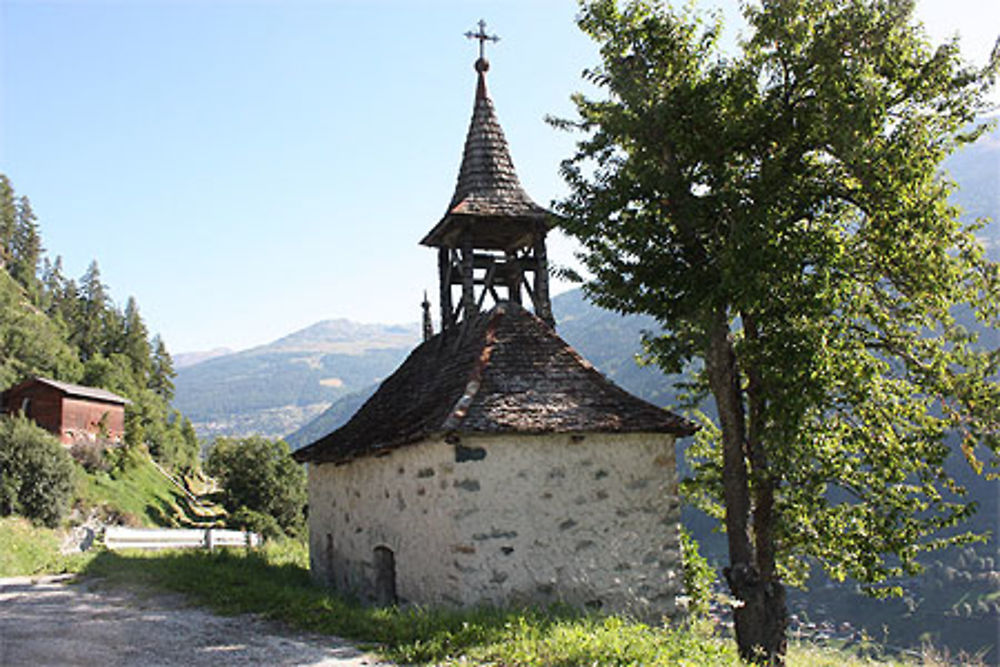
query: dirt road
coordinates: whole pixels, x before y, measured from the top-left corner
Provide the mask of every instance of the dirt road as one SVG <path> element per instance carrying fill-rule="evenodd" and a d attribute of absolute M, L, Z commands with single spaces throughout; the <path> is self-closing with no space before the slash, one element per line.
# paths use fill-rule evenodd
<path fill-rule="evenodd" d="M 187 605 L 181 597 L 97 588 L 87 583 L 70 583 L 65 576 L 0 579 L 0 663 L 3 667 L 76 665 L 147 666 L 308 665 L 330 667 L 356 667 L 384 664 L 336 638 L 292 633 L 273 623 L 247 616 L 221 617 Z"/>

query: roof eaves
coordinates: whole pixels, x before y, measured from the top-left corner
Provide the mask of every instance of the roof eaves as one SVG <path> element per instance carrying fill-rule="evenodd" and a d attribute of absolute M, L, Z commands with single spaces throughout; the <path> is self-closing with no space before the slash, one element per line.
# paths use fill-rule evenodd
<path fill-rule="evenodd" d="M 133 404 L 130 400 L 104 389 L 62 382 L 46 378 L 39 377 L 35 379 L 40 383 L 47 385 L 57 389 L 71 396 L 85 398 L 105 402 L 126 405 Z"/>

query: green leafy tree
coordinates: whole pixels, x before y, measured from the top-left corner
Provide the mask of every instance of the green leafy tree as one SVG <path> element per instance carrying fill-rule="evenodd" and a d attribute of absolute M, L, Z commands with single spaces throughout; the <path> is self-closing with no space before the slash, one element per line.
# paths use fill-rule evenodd
<path fill-rule="evenodd" d="M 719 421 L 706 421 L 691 449 L 695 475 L 686 487 L 690 496 L 724 522 L 728 543 L 727 584 L 740 605 L 735 609 L 736 640 L 744 660 L 782 663 L 787 615 L 783 582 L 802 582 L 808 563 L 818 563 L 836 580 L 852 577 L 873 591 L 892 576 L 919 572 L 918 553 L 973 538 L 953 528 L 975 510 L 944 471 L 947 434 L 959 434 L 964 455 L 975 471 L 997 463 L 1000 410 L 996 352 L 976 351 L 975 336 L 955 323 L 956 306 L 971 308 L 986 326 L 997 326 L 999 274 L 947 198 L 952 186 L 940 173 L 941 160 L 957 147 L 975 140 L 985 128 L 975 123 L 1000 65 L 998 50 L 984 69 L 964 65 L 955 41 L 933 49 L 912 17 L 913 3 L 895 0 L 765 0 L 744 10 L 750 33 L 733 56 L 718 48 L 721 19 L 709 22 L 690 12 L 675 12 L 652 2 L 584 2 L 578 25 L 600 44 L 601 64 L 586 76 L 607 95 L 602 99 L 575 96 L 578 118 L 552 123 L 584 133 L 574 156 L 562 165 L 572 193 L 561 205 L 565 229 L 582 243 L 586 291 L 599 305 L 619 312 L 652 314 L 665 330 L 645 341 L 648 354 L 665 372 L 688 371 L 696 399 L 711 394 Z"/>
<path fill-rule="evenodd" d="M 82 383 L 87 386 L 103 388 L 123 396 L 130 396 L 136 393 L 136 387 L 131 371 L 129 358 L 119 353 L 106 357 L 98 352 L 84 364 Z"/>
<path fill-rule="evenodd" d="M 181 436 L 184 442 L 184 447 L 193 467 L 198 465 L 200 461 L 201 447 L 201 443 L 192 422 L 188 418 L 181 416 L 179 412 L 177 414 L 180 421 L 180 430 Z"/>
<path fill-rule="evenodd" d="M 163 465 L 180 472 L 193 473 L 198 469 L 200 462 L 200 444 L 191 423 L 177 411 L 170 411 L 165 417 L 159 413 L 166 404 L 150 390 L 146 389 L 140 393 L 148 406 L 145 411 L 149 417 L 143 423 L 143 432 L 151 453 Z"/>
<path fill-rule="evenodd" d="M 243 509 L 271 516 L 287 534 L 296 535 L 302 530 L 306 500 L 305 474 L 302 468 L 292 459 L 288 445 L 282 440 L 271 441 L 258 436 L 237 439 L 217 437 L 210 451 L 205 467 L 206 471 L 218 480 L 222 488 L 223 504 L 231 513 Z"/>
<path fill-rule="evenodd" d="M 29 419 L 20 414 L 12 417 L 0 417 L 0 515 L 16 514 L 49 526 L 56 526 L 67 513 L 72 499 L 73 483 L 73 470 L 71 458 L 55 437 L 37 426 Z"/>

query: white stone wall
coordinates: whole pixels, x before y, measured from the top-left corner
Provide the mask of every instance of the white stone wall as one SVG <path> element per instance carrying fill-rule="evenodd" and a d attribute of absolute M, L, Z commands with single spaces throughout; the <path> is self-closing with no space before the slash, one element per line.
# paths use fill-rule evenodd
<path fill-rule="evenodd" d="M 378 545 L 394 550 L 399 601 L 469 607 L 483 602 L 492 604 L 564 602 L 576 606 L 630 613 L 652 621 L 674 612 L 674 597 L 682 592 L 678 535 L 679 513 L 673 437 L 660 434 L 565 435 L 465 437 L 457 445 L 436 441 L 401 448 L 384 457 L 369 457 L 341 465 L 309 465 L 311 565 L 315 578 L 369 600 L 374 580 L 373 553 Z"/>

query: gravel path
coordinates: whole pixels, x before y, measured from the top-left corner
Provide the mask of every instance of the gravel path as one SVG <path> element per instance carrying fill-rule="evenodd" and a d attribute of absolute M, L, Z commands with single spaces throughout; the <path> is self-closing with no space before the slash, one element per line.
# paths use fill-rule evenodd
<path fill-rule="evenodd" d="M 183 597 L 93 587 L 86 581 L 71 584 L 71 577 L 0 578 L 0 663 L 3 667 L 64 665 L 155 666 L 297 665 L 348 667 L 387 665 L 334 637 L 294 633 L 277 624 L 249 616 L 221 617 L 185 604 Z"/>

